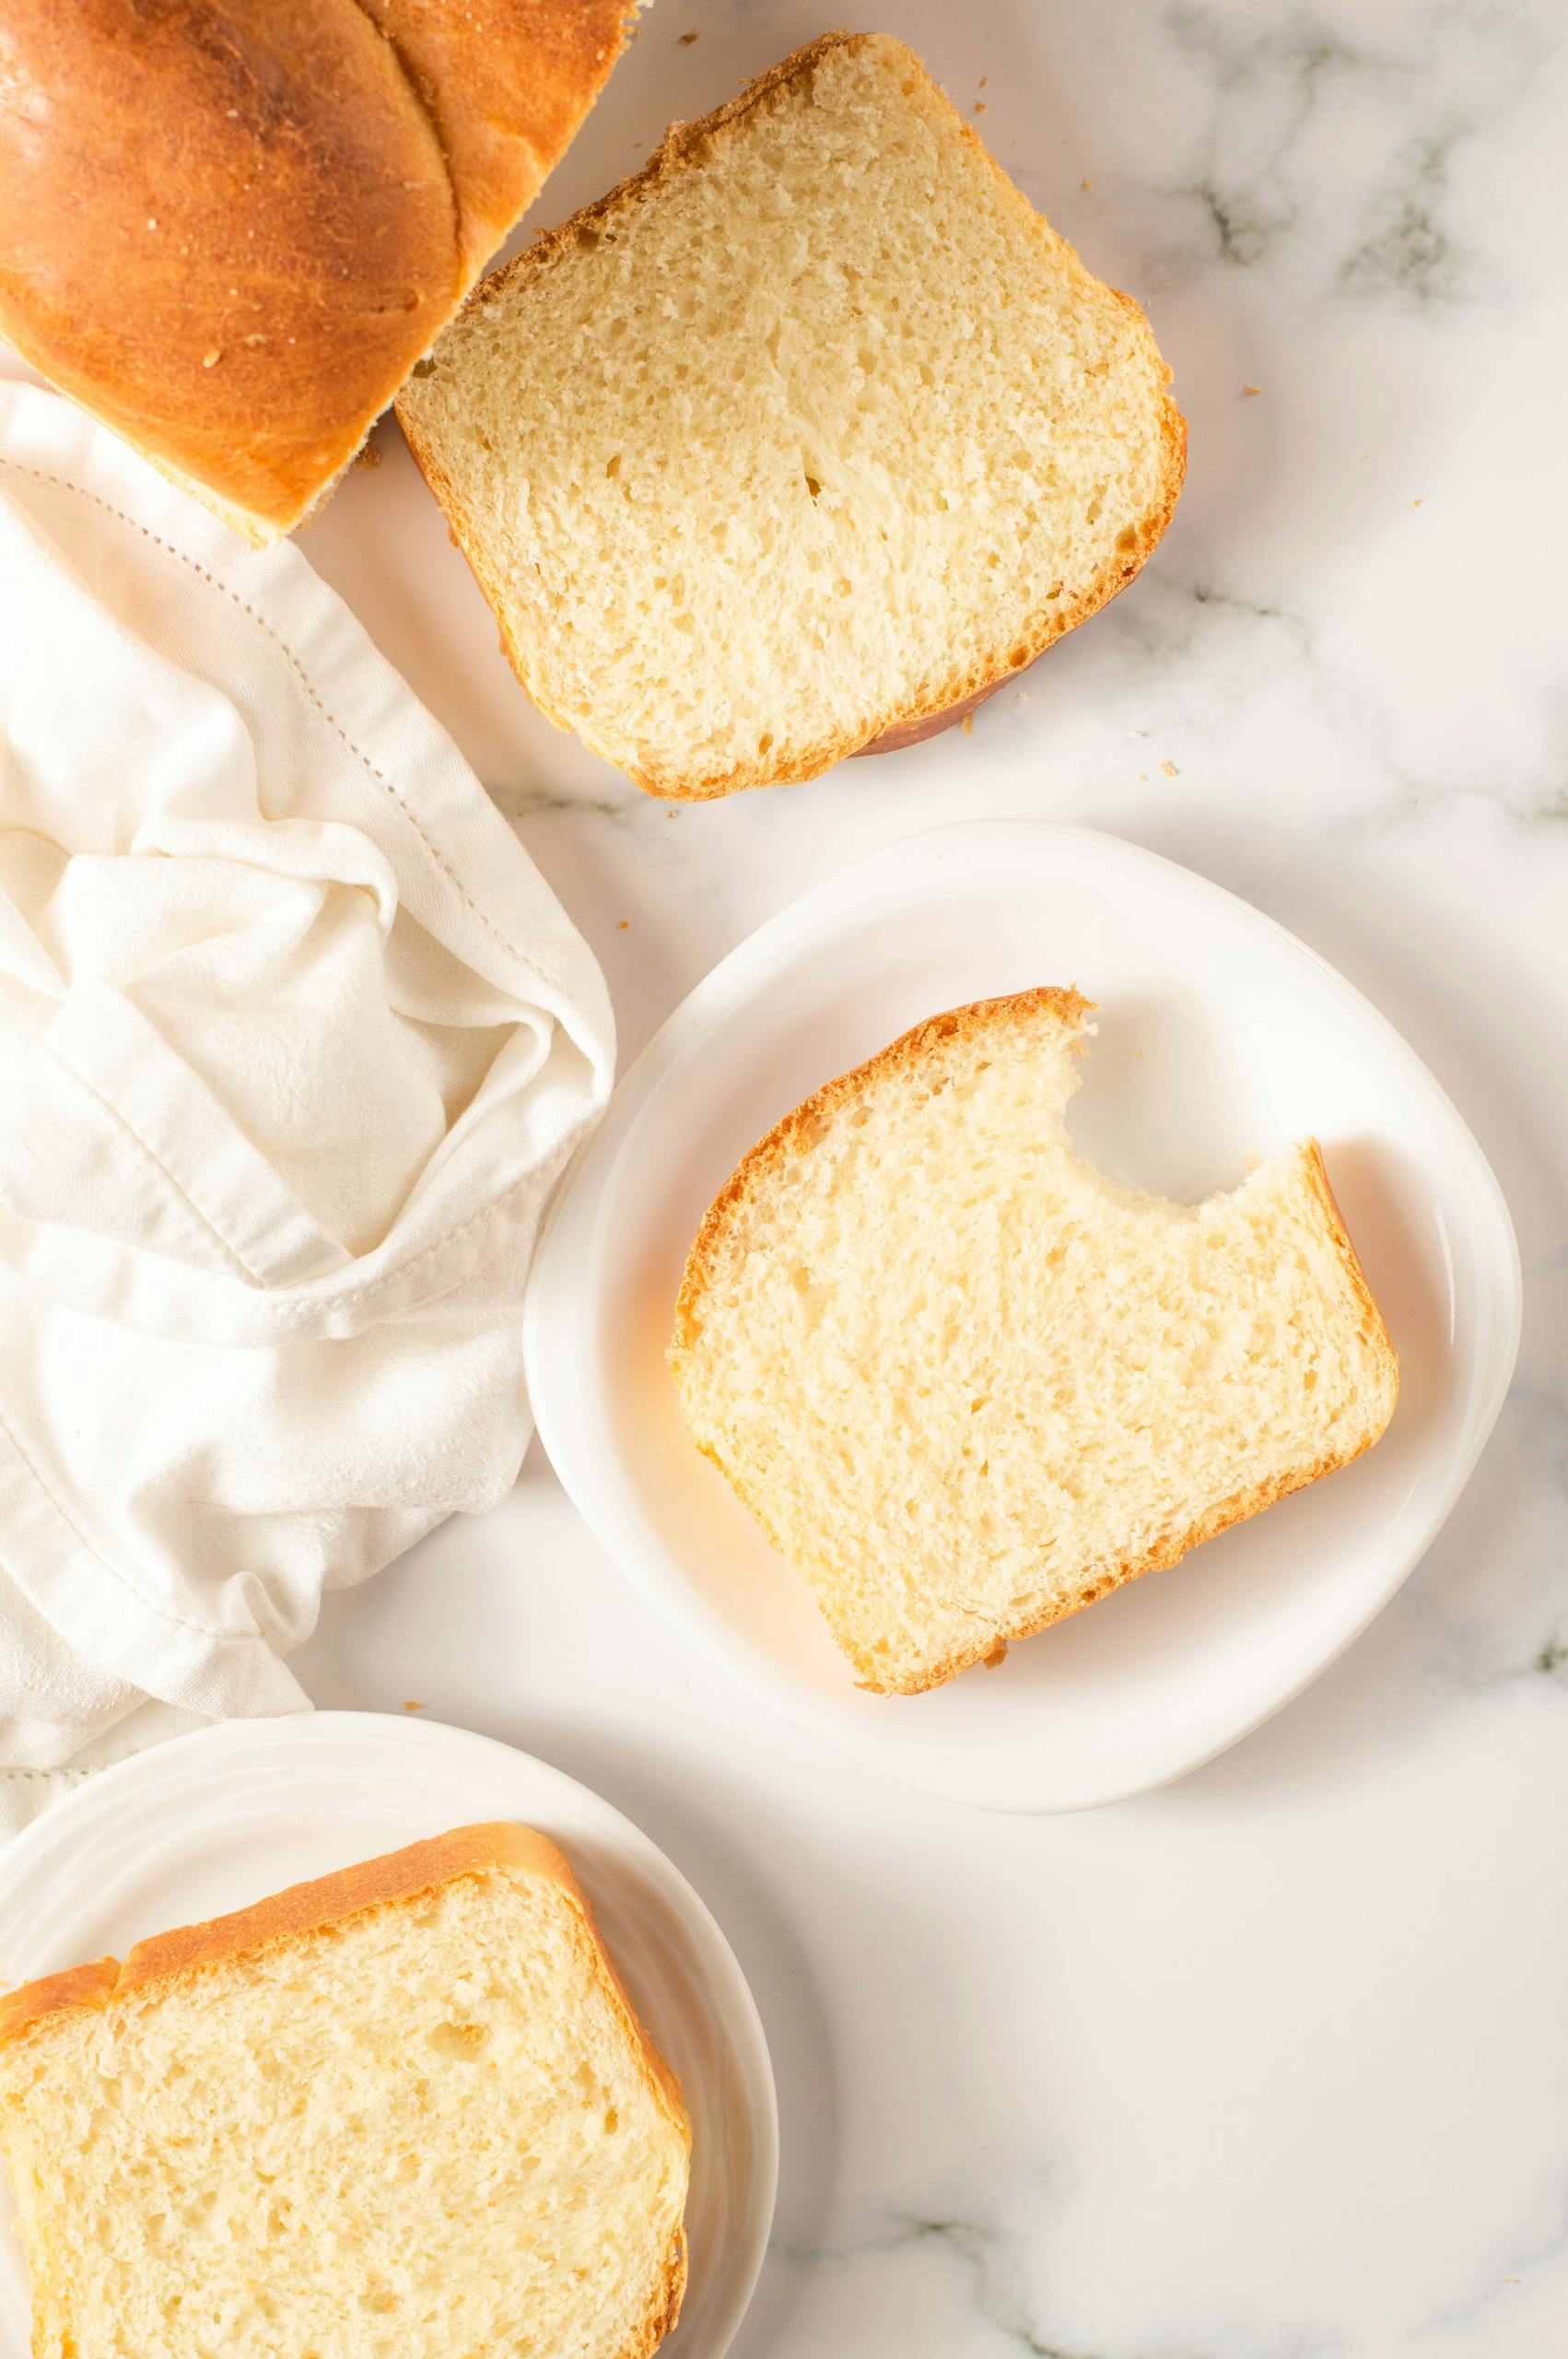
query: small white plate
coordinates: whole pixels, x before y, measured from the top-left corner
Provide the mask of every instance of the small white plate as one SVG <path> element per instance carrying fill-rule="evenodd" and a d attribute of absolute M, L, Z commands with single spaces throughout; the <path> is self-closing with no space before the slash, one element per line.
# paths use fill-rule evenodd
<path fill-rule="evenodd" d="M 92 1780 L 25 1831 L 0 1858 L 0 1978 L 6 1986 L 127 1947 L 149 1933 L 243 1907 L 275 1891 L 463 1824 L 515 1818 L 556 1839 L 578 1872 L 639 2014 L 681 2081 L 693 2129 L 689 2287 L 671 2359 L 720 2359 L 737 2330 L 759 2271 L 772 2216 L 778 2159 L 775 2092 L 762 2026 L 734 1956 L 700 1899 L 654 1845 L 609 1805 L 561 1773 L 493 1740 L 441 1724 L 333 1711 L 278 1720 L 232 1723 L 155 1747 Z M 29 2350 L 27 2278 L 6 2189 L 0 2221 L 0 2355 L 26 2359 Z"/>
<path fill-rule="evenodd" d="M 1114 838 L 1037 823 L 996 821 L 936 831 L 872 858 L 784 910 L 711 971 L 650 1042 L 562 1186 L 537 1255 L 525 1313 L 530 1395 L 550 1459 L 582 1515 L 610 1553 L 676 1626 L 767 1703 L 841 1749 L 928 1790 L 998 1810 L 1061 1811 L 1108 1802 L 1167 1782 L 1223 1750 L 1297 1694 L 1360 1633 L 1409 1574 L 1452 1508 L 1500 1408 L 1518 1346 L 1521 1277 L 1513 1229 L 1494 1176 L 1454 1107 L 1398 1035 L 1340 976 L 1271 921 L 1205 880 Z M 803 1582 L 782 1563 L 689 1438 L 663 1359 L 685 1255 L 704 1210 L 743 1151 L 802 1097 L 937 1010 L 1040 983 L 1079 986 L 1100 1011 L 1070 1124 L 1081 1146 L 1123 1180 L 1188 1201 L 1239 1180 L 1252 1158 L 1313 1133 L 1401 1358 L 1401 1398 L 1390 1432 L 1366 1458 L 1095 1606 L 929 1696 L 893 1699 L 859 1692 Z"/>

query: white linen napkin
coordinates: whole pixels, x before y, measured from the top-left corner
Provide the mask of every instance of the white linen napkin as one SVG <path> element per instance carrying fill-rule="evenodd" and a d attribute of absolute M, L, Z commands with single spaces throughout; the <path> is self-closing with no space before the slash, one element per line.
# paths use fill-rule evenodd
<path fill-rule="evenodd" d="M 57 396 L 0 383 L 0 1836 L 32 1814 L 66 1770 L 204 1719 L 304 1709 L 308 1699 L 280 1659 L 313 1628 L 322 1590 L 369 1577 L 452 1510 L 486 1508 L 509 1489 L 528 1437 L 518 1307 L 535 1230 L 551 1180 L 609 1094 L 614 1055 L 610 1006 L 591 957 L 455 748 L 293 547 L 257 553 Z"/>

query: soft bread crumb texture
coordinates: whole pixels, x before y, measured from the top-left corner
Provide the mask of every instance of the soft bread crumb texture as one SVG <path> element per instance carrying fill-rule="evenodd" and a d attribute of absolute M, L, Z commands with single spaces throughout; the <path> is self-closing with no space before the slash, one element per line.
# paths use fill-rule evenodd
<path fill-rule="evenodd" d="M 1384 1431 L 1396 1405 L 1398 1364 L 1310 1141 L 1266 1162 L 1233 1191 L 1188 1207 L 1121 1186 L 1074 1149 L 1064 1122 L 1090 1007 L 1076 992 L 1041 990 L 937 1016 L 805 1102 L 748 1156 L 711 1208 L 689 1256 L 670 1358 L 689 1426 L 782 1555 L 810 1579 L 836 1639 L 870 1689 L 914 1693 L 944 1681 L 1360 1454 Z"/>
<path fill-rule="evenodd" d="M 687 2137 L 673 2086 L 648 2070 L 584 1915 L 552 1880 L 497 1865 L 271 1947 L 45 2016 L 0 2046 L 0 2130 L 34 2283 L 36 2359 L 449 2359 L 573 2353 L 573 2359 L 642 2359 L 673 2320 L 683 2280 Z"/>
<path fill-rule="evenodd" d="M 882 734 L 939 712 L 1021 667 L 1130 580 L 1169 521 L 1184 469 L 1185 427 L 1164 391 L 1170 377 L 1138 307 L 1094 277 L 1014 188 L 906 47 L 886 36 L 831 36 L 799 53 L 715 117 L 674 129 L 647 170 L 486 281 L 402 394 L 398 415 L 497 617 L 513 666 L 544 710 L 655 792 L 691 798 L 812 776 Z"/>

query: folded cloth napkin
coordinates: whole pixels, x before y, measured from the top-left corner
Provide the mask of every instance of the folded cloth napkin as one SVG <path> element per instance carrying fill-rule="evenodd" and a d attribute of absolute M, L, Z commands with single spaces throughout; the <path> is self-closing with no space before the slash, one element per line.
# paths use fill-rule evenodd
<path fill-rule="evenodd" d="M 280 1658 L 313 1628 L 322 1590 L 365 1579 L 449 1513 L 494 1504 L 512 1484 L 527 1438 L 519 1299 L 546 1191 L 610 1089 L 614 1031 L 602 978 L 587 949 L 459 754 L 294 548 L 256 553 L 57 396 L 0 383 L 0 1834 L 32 1813 L 58 1771 L 205 1719 L 302 1709 L 307 1699 Z"/>

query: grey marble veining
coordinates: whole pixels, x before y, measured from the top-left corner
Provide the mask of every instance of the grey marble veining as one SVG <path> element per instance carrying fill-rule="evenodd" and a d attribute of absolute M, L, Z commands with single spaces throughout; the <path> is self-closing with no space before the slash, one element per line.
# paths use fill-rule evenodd
<path fill-rule="evenodd" d="M 1101 273 L 1147 301 L 1190 424 L 1190 476 L 1170 535 L 1134 588 L 956 734 L 791 789 L 680 811 L 648 800 L 530 710 L 496 652 L 493 625 L 401 453 L 349 480 L 306 543 L 466 749 L 605 961 L 628 1058 L 711 963 L 796 893 L 916 827 L 983 814 L 1051 816 L 1117 831 L 1212 875 L 1307 938 L 1383 1008 L 1456 1097 L 1504 1180 L 1526 1264 L 1527 1323 L 1516 1388 L 1469 1491 L 1414 1578 L 1337 1666 L 1248 1742 L 1165 1794 L 1074 1822 L 988 1819 L 900 1790 L 770 1724 L 649 1615 L 581 1532 L 538 1459 L 497 1517 L 446 1531 L 370 1590 L 331 1604 L 305 1670 L 322 1702 L 380 1704 L 404 1696 L 550 1755 L 629 1810 L 688 1870 L 730 1931 L 759 1996 L 779 2076 L 785 2160 L 775 2248 L 736 2359 L 1555 2359 L 1568 2349 L 1568 698 L 1563 662 L 1562 391 L 1568 357 L 1568 18 L 1552 0 L 1177 0 L 886 2 L 873 18 L 915 42 L 977 123 L 1009 170 Z M 829 21 L 802 0 L 661 0 L 540 210 L 562 214 L 635 166 L 671 114 L 695 114 Z"/>

